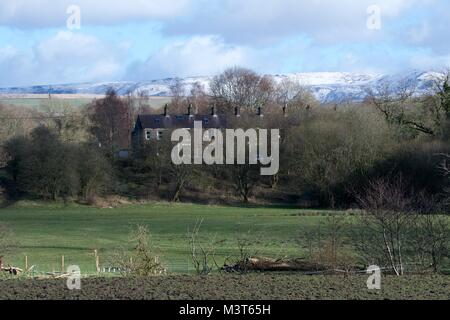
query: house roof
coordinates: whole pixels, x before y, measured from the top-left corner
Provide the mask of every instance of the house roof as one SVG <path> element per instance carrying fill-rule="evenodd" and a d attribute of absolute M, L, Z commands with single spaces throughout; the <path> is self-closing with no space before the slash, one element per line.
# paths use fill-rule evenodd
<path fill-rule="evenodd" d="M 212 128 L 227 128 L 227 119 L 225 115 L 190 115 L 145 115 L 138 115 L 137 123 L 140 124 L 143 129 L 160 129 L 165 128 L 165 129 L 188 128 L 194 128 L 194 121 L 202 121 L 203 128 L 209 129 Z"/>

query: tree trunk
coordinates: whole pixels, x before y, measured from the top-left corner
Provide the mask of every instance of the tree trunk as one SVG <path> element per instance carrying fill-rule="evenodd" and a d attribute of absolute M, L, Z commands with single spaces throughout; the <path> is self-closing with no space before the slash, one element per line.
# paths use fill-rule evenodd
<path fill-rule="evenodd" d="M 395 264 L 395 260 L 388 242 L 386 234 L 386 230 L 383 230 L 383 237 L 384 241 L 388 254 L 392 269 L 393 269 L 397 276 L 401 276 L 400 275 Z"/>
<path fill-rule="evenodd" d="M 172 198 L 172 202 L 179 202 L 180 200 L 180 195 L 184 185 L 184 180 L 178 183 L 177 184 L 174 194 Z"/>
<path fill-rule="evenodd" d="M 272 189 L 276 188 L 279 182 L 279 174 L 277 174 L 273 176 L 270 179 L 270 186 Z"/>

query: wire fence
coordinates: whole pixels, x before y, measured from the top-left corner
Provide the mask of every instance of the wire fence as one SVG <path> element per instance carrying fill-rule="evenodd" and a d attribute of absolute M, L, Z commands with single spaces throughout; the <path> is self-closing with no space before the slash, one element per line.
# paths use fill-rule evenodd
<path fill-rule="evenodd" d="M 53 278 L 66 275 L 69 267 L 74 265 L 79 266 L 83 277 L 108 276 L 122 275 L 128 272 L 120 266 L 108 263 L 100 263 L 99 255 L 92 257 L 92 263 L 87 263 L 84 261 L 80 264 L 77 263 L 75 259 L 67 259 L 67 256 L 61 256 L 58 264 L 55 258 L 52 262 L 44 263 L 31 263 L 32 259 L 27 256 L 24 257 L 24 261 L 20 263 L 5 263 L 2 267 L 3 272 L 0 273 L 4 275 L 9 273 L 12 276 L 20 276 L 34 278 Z M 178 260 L 167 261 L 164 265 L 168 273 L 190 274 L 195 272 L 194 268 L 189 260 Z"/>
<path fill-rule="evenodd" d="M 31 278 L 57 278 L 67 276 L 70 265 L 66 264 L 65 256 L 61 256 L 61 266 L 57 268 L 54 266 L 52 267 L 36 265 L 28 266 L 28 257 L 25 258 L 25 268 L 9 266 L 3 268 L 5 272 L 10 267 L 10 274 L 14 276 L 21 276 Z M 128 272 L 121 267 L 110 264 L 100 264 L 97 256 L 94 263 L 89 267 L 80 268 L 82 277 L 111 277 L 124 275 Z M 330 268 L 325 270 L 320 270 L 302 271 L 298 270 L 272 271 L 273 272 L 284 273 L 289 272 L 301 275 L 361 275 L 370 273 L 365 269 L 350 269 L 346 270 L 337 268 Z M 194 274 L 197 272 L 188 257 L 185 261 L 181 260 L 173 260 L 164 264 L 168 274 Z M 419 267 L 424 267 L 423 263 L 415 262 L 409 262 L 402 265 L 396 265 L 395 267 L 403 270 L 404 274 L 416 273 Z M 394 273 L 394 268 L 391 266 L 382 266 L 378 268 L 384 274 Z M 215 272 L 234 273 L 243 273 L 244 270 L 225 271 L 217 268 Z M 252 270 L 255 271 L 264 271 L 262 270 Z M 248 271 L 252 271 L 250 268 Z"/>

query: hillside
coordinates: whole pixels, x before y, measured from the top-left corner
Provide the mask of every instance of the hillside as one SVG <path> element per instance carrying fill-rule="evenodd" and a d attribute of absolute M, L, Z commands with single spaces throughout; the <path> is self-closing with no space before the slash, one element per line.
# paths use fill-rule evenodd
<path fill-rule="evenodd" d="M 277 84 L 285 79 L 289 79 L 298 83 L 304 86 L 310 90 L 321 103 L 336 103 L 348 101 L 361 101 L 366 95 L 366 88 L 377 86 L 385 82 L 397 84 L 407 82 L 415 85 L 417 89 L 417 94 L 423 94 L 432 86 L 434 78 L 442 76 L 440 73 L 432 72 L 427 72 L 411 71 L 411 72 L 389 75 L 383 74 L 330 72 L 312 73 L 297 73 L 274 75 L 270 75 Z M 175 78 L 168 78 L 166 79 L 156 80 L 141 82 L 109 82 L 51 85 L 46 85 L 23 87 L 0 88 L 0 95 L 23 94 L 65 94 L 102 95 L 110 88 L 114 88 L 120 95 L 145 93 L 149 96 L 158 97 L 169 97 L 171 94 L 170 86 L 174 83 Z M 208 91 L 210 82 L 213 77 L 188 77 L 181 80 L 186 89 L 188 95 L 194 83 L 200 83 Z"/>

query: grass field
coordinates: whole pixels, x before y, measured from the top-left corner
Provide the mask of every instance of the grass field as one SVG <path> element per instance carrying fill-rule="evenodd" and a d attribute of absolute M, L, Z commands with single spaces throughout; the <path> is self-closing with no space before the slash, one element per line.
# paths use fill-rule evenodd
<path fill-rule="evenodd" d="M 159 203 L 125 206 L 112 209 L 100 209 L 76 205 L 25 203 L 0 209 L 0 223 L 6 223 L 14 232 L 20 243 L 14 255 L 7 257 L 5 263 L 11 263 L 20 267 L 24 267 L 24 255 L 28 256 L 29 266 L 35 265 L 39 274 L 45 271 L 60 271 L 61 254 L 65 256 L 65 263 L 79 265 L 84 276 L 91 276 L 82 279 L 82 291 L 67 291 L 65 279 L 43 280 L 16 279 L 0 281 L 0 292 L 4 292 L 0 299 L 189 299 L 217 299 L 224 300 L 253 299 L 257 300 L 278 299 L 288 300 L 335 299 L 450 299 L 450 275 L 409 275 L 402 277 L 383 275 L 381 291 L 371 291 L 366 288 L 367 275 L 320 275 L 308 276 L 296 273 L 257 273 L 245 275 L 215 274 L 204 277 L 182 274 L 193 271 L 190 261 L 187 234 L 188 229 L 192 229 L 199 219 L 203 219 L 202 240 L 213 238 L 224 241 L 217 245 L 218 256 L 237 254 L 237 239 L 244 237 L 251 240 L 253 249 L 263 256 L 284 257 L 306 257 L 308 253 L 306 234 L 323 226 L 332 212 L 281 207 L 251 208 Z M 109 277 L 96 278 L 93 250 L 98 248 L 101 261 L 120 246 L 129 246 L 128 239 L 129 231 L 137 224 L 147 225 L 152 234 L 152 240 L 162 254 L 163 260 L 170 274 L 142 279 Z M 358 228 L 354 216 L 344 212 L 337 212 L 346 216 L 351 229 Z"/>
<path fill-rule="evenodd" d="M 21 107 L 40 108 L 41 106 L 48 105 L 50 100 L 47 98 L 0 98 L 0 104 Z M 63 106 L 82 107 L 90 103 L 93 99 L 85 98 L 80 98 L 76 99 L 55 99 L 51 100 L 54 105 L 59 106 Z"/>
<path fill-rule="evenodd" d="M 0 104 L 1 104 L 19 107 L 26 107 L 39 109 L 41 107 L 50 103 L 55 106 L 60 107 L 66 106 L 77 107 L 83 107 L 87 105 L 92 102 L 94 98 L 100 99 L 104 96 L 98 95 L 53 95 L 54 97 L 49 101 L 48 96 L 44 95 L 28 95 L 24 97 L 5 97 L 0 95 Z M 170 103 L 171 99 L 170 97 L 149 97 L 148 103 L 151 107 L 155 108 L 159 108 L 163 107 L 166 103 Z"/>
<path fill-rule="evenodd" d="M 188 266 L 189 256 L 189 248 L 187 236 L 188 230 L 193 228 L 199 219 L 204 219 L 200 234 L 203 240 L 207 241 L 212 238 L 223 241 L 217 246 L 219 255 L 225 256 L 237 252 L 237 238 L 251 238 L 253 250 L 265 255 L 276 257 L 287 255 L 297 257 L 307 253 L 306 242 L 299 246 L 297 239 L 318 226 L 325 218 L 326 212 L 308 211 L 291 208 L 257 208 L 223 207 L 182 204 L 176 205 L 161 203 L 121 207 L 112 209 L 101 209 L 71 205 L 35 205 L 29 204 L 0 209 L 0 222 L 8 225 L 20 242 L 18 250 L 8 260 L 19 266 L 24 266 L 24 256 L 28 256 L 29 265 L 35 265 L 39 271 L 60 270 L 61 256 L 65 256 L 66 265 L 73 264 L 79 265 L 83 272 L 90 273 L 95 272 L 94 248 L 99 250 L 101 260 L 114 250 L 122 246 L 129 246 L 128 239 L 129 233 L 136 224 L 147 225 L 152 235 L 152 241 L 157 247 L 170 271 L 185 272 L 193 269 Z"/>

